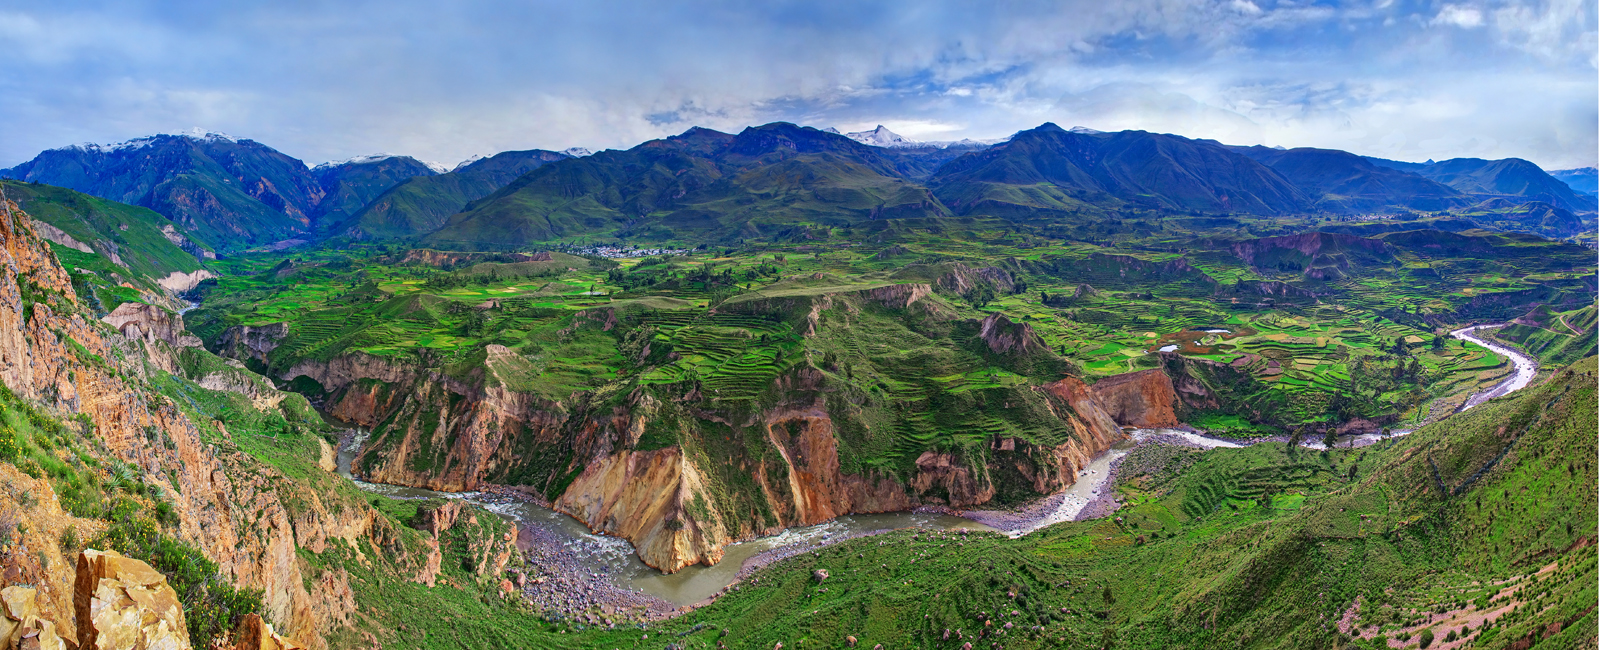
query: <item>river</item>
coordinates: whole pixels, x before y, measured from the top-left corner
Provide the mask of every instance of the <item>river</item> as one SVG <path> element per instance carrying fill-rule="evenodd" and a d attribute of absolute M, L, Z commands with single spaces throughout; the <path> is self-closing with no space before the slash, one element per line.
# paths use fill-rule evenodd
<path fill-rule="evenodd" d="M 1488 389 L 1470 397 L 1459 410 L 1465 410 L 1481 404 L 1491 399 L 1503 396 L 1527 386 L 1537 374 L 1538 366 L 1537 361 L 1507 346 L 1492 342 L 1477 335 L 1480 330 L 1503 328 L 1510 323 L 1500 323 L 1472 326 L 1450 332 L 1451 337 L 1468 341 L 1486 348 L 1495 353 L 1510 359 L 1514 368 L 1512 375 Z"/>
<path fill-rule="evenodd" d="M 729 545 L 721 562 L 714 566 L 694 565 L 672 574 L 664 574 L 640 562 L 630 542 L 617 537 L 593 533 L 572 517 L 532 503 L 487 499 L 481 492 L 451 493 L 365 482 L 350 473 L 350 464 L 364 437 L 359 435 L 338 450 L 338 471 L 364 490 L 397 498 L 466 499 L 517 522 L 525 529 L 537 529 L 540 539 L 553 539 L 586 570 L 607 578 L 621 588 L 635 590 L 680 607 L 703 602 L 733 583 L 747 561 L 770 551 L 804 549 L 874 532 L 902 528 L 998 530 L 1016 538 L 1053 524 L 1078 519 L 1095 501 L 1111 499 L 1108 487 L 1120 460 L 1140 443 L 1153 440 L 1206 448 L 1237 448 L 1253 443 L 1220 439 L 1178 429 L 1134 429 L 1127 440 L 1099 455 L 1078 473 L 1078 480 L 1065 490 L 1017 511 L 979 511 L 966 513 L 977 520 L 935 513 L 911 512 L 842 516 L 827 523 L 788 529 L 776 535 Z M 1515 350 L 1480 338 L 1476 332 L 1505 324 L 1472 326 L 1451 332 L 1452 337 L 1470 341 L 1510 359 L 1515 369 L 1513 375 L 1468 399 L 1461 411 L 1527 386 L 1537 373 L 1537 362 Z M 1335 445 L 1359 447 L 1381 441 L 1379 433 L 1341 436 Z M 1321 441 L 1308 441 L 1301 444 L 1312 449 L 1322 449 Z M 1407 435 L 1409 430 L 1392 431 L 1391 436 Z"/>
<path fill-rule="evenodd" d="M 441 498 L 469 500 L 526 528 L 538 528 L 542 538 L 557 538 L 568 553 L 623 588 L 632 589 L 682 607 L 704 601 L 732 583 L 747 560 L 767 551 L 784 548 L 807 548 L 873 532 L 905 528 L 921 528 L 937 530 L 994 530 L 979 522 L 949 515 L 923 512 L 905 512 L 845 515 L 821 524 L 787 529 L 778 534 L 725 546 L 723 560 L 714 566 L 694 565 L 667 575 L 641 562 L 626 539 L 594 533 L 576 519 L 546 507 L 526 502 L 487 501 L 483 492 L 450 493 L 362 481 L 350 472 L 351 463 L 365 436 L 359 435 L 338 450 L 338 472 L 364 490 L 401 499 Z"/>

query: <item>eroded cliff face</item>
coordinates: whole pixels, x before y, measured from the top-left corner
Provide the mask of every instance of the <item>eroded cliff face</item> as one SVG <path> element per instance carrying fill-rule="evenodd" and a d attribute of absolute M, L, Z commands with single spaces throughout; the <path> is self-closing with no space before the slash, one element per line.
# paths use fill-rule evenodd
<path fill-rule="evenodd" d="M 628 539 L 644 562 L 665 571 L 718 562 L 726 544 L 850 514 L 900 511 L 930 504 L 964 507 L 1058 491 L 1072 484 L 1079 469 L 1123 437 L 1115 418 L 1085 384 L 1067 378 L 1019 396 L 1050 422 L 1048 444 L 1013 436 L 995 437 L 975 448 L 929 450 L 915 458 L 910 472 L 846 471 L 841 460 L 841 420 L 860 416 L 849 401 L 831 402 L 827 396 L 843 389 L 815 367 L 799 366 L 772 379 L 766 390 L 776 400 L 753 410 L 728 409 L 693 383 L 650 387 L 620 383 L 554 400 L 512 390 L 498 380 L 498 366 L 517 361 L 515 353 L 495 346 L 480 373 L 457 377 L 358 352 L 328 360 L 299 362 L 279 378 L 310 377 L 330 391 L 326 409 L 336 417 L 373 430 L 352 468 L 368 480 L 451 491 L 478 490 L 492 482 L 524 486 L 596 531 Z M 719 313 L 788 313 L 803 336 L 817 336 L 822 327 L 845 327 L 865 309 L 909 310 L 923 322 L 951 323 L 955 313 L 935 297 L 930 284 L 908 283 L 858 290 L 723 304 Z M 1028 325 L 997 316 L 960 326 L 993 354 L 1048 356 L 1050 352 Z M 615 326 L 615 314 L 595 313 L 573 322 L 604 330 Z"/>
<path fill-rule="evenodd" d="M 1175 410 L 1179 404 L 1178 396 L 1172 380 L 1163 370 L 1154 369 L 1118 375 L 1102 379 L 1092 386 L 1093 396 L 1106 410 L 1112 419 L 1120 425 L 1144 428 L 1174 427 L 1180 424 Z"/>
<path fill-rule="evenodd" d="M 308 575 L 295 549 L 322 549 L 337 539 L 346 544 L 360 537 L 381 538 L 372 510 L 358 501 L 329 508 L 329 497 L 237 450 L 220 421 L 194 421 L 169 398 L 148 388 L 147 380 L 160 370 L 182 370 L 174 359 L 192 341 L 169 314 L 140 306 L 117 310 L 103 324 L 83 316 L 66 274 L 20 211 L 0 211 L 0 379 L 15 395 L 61 419 L 81 415 L 91 426 L 97 452 L 134 467 L 147 483 L 172 485 L 162 497 L 172 504 L 178 522 L 170 533 L 200 550 L 240 587 L 261 589 L 267 616 L 290 636 L 313 648 L 325 648 L 324 634 L 347 621 L 354 608 L 347 579 L 339 574 Z M 6 464 L 0 466 L 10 485 L 27 486 L 28 499 L 15 492 L 0 496 L 0 515 L 27 518 L 29 533 L 50 537 L 32 542 L 38 549 L 56 549 L 69 525 L 81 538 L 95 533 L 100 523 L 64 514 L 46 481 L 31 481 Z M 66 598 L 71 592 L 70 561 L 43 552 L 7 566 L 0 583 L 37 585 L 40 610 L 49 613 L 59 630 L 73 629 Z M 320 594 L 310 594 L 306 585 L 318 585 Z"/>
<path fill-rule="evenodd" d="M 252 359 L 264 364 L 268 364 L 268 355 L 289 335 L 289 327 L 287 323 L 274 323 L 260 326 L 237 326 L 228 328 L 223 334 L 218 342 L 218 354 L 242 361 Z"/>
<path fill-rule="evenodd" d="M 694 495 L 706 492 L 703 477 L 675 446 L 651 451 L 623 451 L 590 463 L 554 504 L 557 509 L 572 515 L 585 523 L 593 530 L 606 531 L 632 541 L 641 560 L 665 572 L 673 572 L 694 563 L 714 564 L 721 560 L 727 535 L 714 520 L 703 520 L 686 514 Z"/>

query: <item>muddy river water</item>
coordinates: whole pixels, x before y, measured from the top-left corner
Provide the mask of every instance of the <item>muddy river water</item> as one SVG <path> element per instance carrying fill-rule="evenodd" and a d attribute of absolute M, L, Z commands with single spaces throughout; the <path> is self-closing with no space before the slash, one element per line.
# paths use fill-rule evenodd
<path fill-rule="evenodd" d="M 1173 429 L 1132 430 L 1128 439 L 1093 459 L 1071 487 L 1034 505 L 1022 513 L 997 513 L 1005 523 L 992 527 L 971 519 L 927 512 L 907 512 L 842 516 L 827 523 L 788 529 L 779 534 L 726 546 L 723 560 L 714 566 L 693 565 L 673 574 L 664 574 L 640 562 L 630 543 L 621 538 L 593 533 L 572 517 L 532 503 L 507 501 L 476 492 L 451 493 L 365 482 L 350 474 L 351 461 L 365 438 L 359 433 L 337 453 L 339 472 L 364 490 L 397 498 L 437 498 L 469 500 L 541 533 L 540 538 L 558 540 L 564 551 L 594 573 L 605 576 L 621 587 L 635 590 L 679 606 L 702 602 L 734 582 L 746 561 L 770 551 L 808 548 L 878 531 L 906 528 L 997 530 L 1016 537 L 1050 525 L 1079 518 L 1090 505 L 1103 498 L 1118 461 L 1139 443 L 1152 439 L 1206 448 L 1241 447 L 1240 443 Z M 1515 369 L 1510 377 L 1471 397 L 1462 408 L 1469 408 L 1527 386 L 1537 372 L 1537 363 L 1519 352 L 1478 337 L 1479 330 L 1500 325 L 1481 325 L 1454 331 L 1450 336 L 1468 340 L 1510 359 Z M 1379 440 L 1375 433 L 1341 437 L 1337 446 L 1370 444 Z M 1320 448 L 1321 442 L 1306 442 L 1305 447 Z M 981 513 L 968 513 L 981 519 L 992 520 Z M 1394 431 L 1390 435 L 1404 435 L 1410 431 Z"/>
<path fill-rule="evenodd" d="M 526 527 L 536 527 L 549 537 L 561 539 L 566 552 L 623 587 L 633 589 L 680 606 L 696 603 L 712 596 L 733 582 L 746 560 L 766 551 L 787 547 L 805 548 L 873 532 L 905 528 L 991 530 L 989 526 L 967 519 L 938 513 L 908 512 L 846 515 L 822 524 L 788 529 L 778 534 L 726 546 L 723 560 L 714 566 L 694 565 L 672 574 L 664 574 L 639 560 L 631 544 L 622 538 L 594 533 L 574 518 L 538 504 L 484 498 L 486 494 L 475 492 L 451 493 L 361 481 L 350 473 L 350 466 L 361 438 L 358 434 L 354 444 L 345 445 L 338 452 L 339 472 L 364 490 L 397 498 L 427 498 L 466 499 Z"/>

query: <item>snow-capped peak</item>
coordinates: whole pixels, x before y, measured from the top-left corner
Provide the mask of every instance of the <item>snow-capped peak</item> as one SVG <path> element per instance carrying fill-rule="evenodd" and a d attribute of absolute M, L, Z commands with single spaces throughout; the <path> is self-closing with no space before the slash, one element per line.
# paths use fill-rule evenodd
<path fill-rule="evenodd" d="M 167 135 L 176 135 L 186 137 L 197 140 L 219 140 L 233 142 L 237 139 L 227 134 L 211 131 L 201 127 L 196 126 L 181 132 L 169 134 Z"/>
<path fill-rule="evenodd" d="M 396 154 L 386 153 L 371 154 L 358 156 L 338 161 L 330 161 L 322 163 L 312 169 L 321 169 L 346 165 L 374 163 L 396 157 Z"/>
<path fill-rule="evenodd" d="M 441 163 L 433 161 L 419 161 L 431 170 L 439 174 L 447 173 L 451 169 Z"/>
<path fill-rule="evenodd" d="M 986 147 L 1009 140 L 1009 138 L 975 140 L 968 138 L 951 141 L 920 141 L 907 138 L 891 131 L 882 125 L 878 125 L 875 129 L 868 131 L 841 133 L 832 127 L 821 129 L 822 131 L 842 135 L 863 144 L 871 146 L 890 148 L 932 148 L 943 149 L 951 147 L 972 148 Z"/>
<path fill-rule="evenodd" d="M 215 141 L 234 142 L 238 139 L 226 134 L 210 131 L 201 127 L 193 127 L 187 130 L 173 133 L 159 133 L 110 144 L 82 143 L 57 148 L 57 150 L 66 150 L 73 149 L 105 153 L 133 149 L 138 149 L 151 145 L 160 137 L 181 137 L 199 141 Z"/>
<path fill-rule="evenodd" d="M 476 162 L 485 158 L 486 156 L 475 154 L 460 162 L 453 168 L 449 171 L 458 171 Z"/>
<path fill-rule="evenodd" d="M 892 132 L 882 125 L 878 125 L 874 130 L 868 131 L 844 133 L 845 136 L 858 142 L 872 146 L 885 147 L 897 147 L 922 146 L 922 143 L 908 139 Z"/>
<path fill-rule="evenodd" d="M 1085 134 L 1090 135 L 1104 133 L 1103 131 L 1083 126 L 1075 126 L 1068 130 L 1070 133 Z"/>
<path fill-rule="evenodd" d="M 589 156 L 594 152 L 582 147 L 571 147 L 560 152 L 561 153 L 575 158 Z"/>

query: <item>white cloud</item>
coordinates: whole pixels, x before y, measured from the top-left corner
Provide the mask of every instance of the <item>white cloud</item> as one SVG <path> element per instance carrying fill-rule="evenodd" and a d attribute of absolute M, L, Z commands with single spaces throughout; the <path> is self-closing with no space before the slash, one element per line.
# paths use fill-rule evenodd
<path fill-rule="evenodd" d="M 1001 137 L 1047 120 L 1102 128 L 1137 128 L 1248 143 L 1254 141 L 1410 152 L 1466 132 L 1510 155 L 1593 165 L 1596 123 L 1594 0 L 1542 0 L 1482 5 L 1476 0 L 1418 10 L 1386 0 L 1325 5 L 1255 0 L 1135 0 L 1128 2 L 1027 0 L 995 6 L 909 3 L 898 0 L 815 0 L 802 11 L 764 3 L 532 2 L 362 0 L 310 10 L 220 3 L 89 6 L 61 0 L 50 7 L 0 15 L 0 67 L 0 123 L 25 126 L 0 139 L 0 166 L 21 162 L 43 148 L 84 140 L 111 141 L 200 124 L 259 140 L 305 160 L 329 160 L 383 149 L 442 161 L 512 148 L 623 147 L 698 125 L 730 131 L 772 120 L 871 127 L 879 123 L 918 140 Z M 1476 29 L 1429 29 L 1436 24 Z"/>
<path fill-rule="evenodd" d="M 1450 25 L 1462 28 L 1476 28 L 1484 25 L 1484 19 L 1482 11 L 1477 8 L 1446 4 L 1438 13 L 1432 21 L 1433 25 Z"/>

